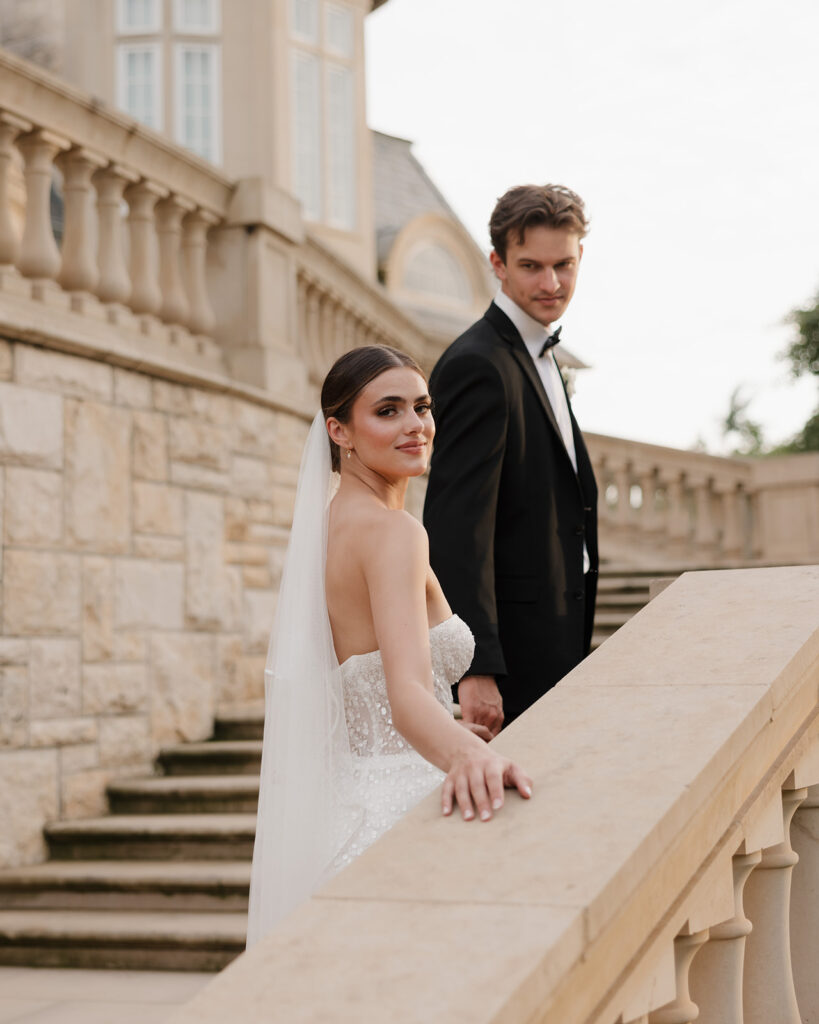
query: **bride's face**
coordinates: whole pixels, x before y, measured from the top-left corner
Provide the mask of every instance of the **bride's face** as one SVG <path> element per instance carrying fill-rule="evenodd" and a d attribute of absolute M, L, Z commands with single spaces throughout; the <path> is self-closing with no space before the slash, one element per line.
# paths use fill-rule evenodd
<path fill-rule="evenodd" d="M 408 367 L 397 367 L 386 370 L 368 384 L 355 400 L 348 423 L 344 425 L 347 443 L 341 442 L 342 464 L 346 461 L 345 448 L 353 447 L 352 459 L 357 459 L 371 470 L 389 478 L 418 476 L 424 472 L 428 464 L 435 427 L 431 411 L 431 401 L 425 381 L 418 373 Z"/>

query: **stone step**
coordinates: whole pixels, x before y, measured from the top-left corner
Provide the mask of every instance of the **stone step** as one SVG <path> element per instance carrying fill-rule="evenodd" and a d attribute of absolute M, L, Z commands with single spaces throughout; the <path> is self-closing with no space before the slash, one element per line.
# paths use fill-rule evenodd
<path fill-rule="evenodd" d="M 248 740 L 261 740 L 263 736 L 264 716 L 264 701 L 259 701 L 219 710 L 214 723 L 214 740 L 221 741 Z"/>
<path fill-rule="evenodd" d="M 168 862 L 112 860 L 104 861 L 52 861 L 41 864 L 0 871 L 0 902 L 4 909 L 59 909 L 123 911 L 246 912 L 250 877 L 250 861 L 190 861 Z"/>
<path fill-rule="evenodd" d="M 599 611 L 595 613 L 594 630 L 600 632 L 612 632 L 623 625 L 633 617 L 634 612 L 621 609 L 614 611 Z"/>
<path fill-rule="evenodd" d="M 47 826 L 44 831 L 53 858 L 57 860 L 143 859 L 154 860 L 242 860 L 252 858 L 256 814 L 160 814 L 156 815 L 110 815 L 106 817 L 57 822 Z"/>
<path fill-rule="evenodd" d="M 212 775 L 190 776 L 174 775 L 150 778 L 124 779 L 110 783 L 107 790 L 111 812 L 115 814 L 138 814 L 255 813 L 257 807 L 260 777 L 256 774 L 216 776 Z"/>
<path fill-rule="evenodd" d="M 234 774 L 239 775 L 258 774 L 260 770 L 262 745 L 262 740 L 240 740 L 236 741 L 212 741 L 197 743 L 185 743 L 167 747 L 161 750 L 158 759 L 159 764 L 166 775 L 181 775 L 202 774 L 215 775 Z"/>
<path fill-rule="evenodd" d="M 648 593 L 644 594 L 636 591 L 621 591 L 606 592 L 598 595 L 596 603 L 596 612 L 603 608 L 628 608 L 638 610 L 645 606 L 648 601 Z"/>
<path fill-rule="evenodd" d="M 0 964 L 20 966 L 168 970 L 219 971 L 244 950 L 246 936 L 246 913 L 184 913 L 33 910 L 23 911 L 0 911 Z"/>

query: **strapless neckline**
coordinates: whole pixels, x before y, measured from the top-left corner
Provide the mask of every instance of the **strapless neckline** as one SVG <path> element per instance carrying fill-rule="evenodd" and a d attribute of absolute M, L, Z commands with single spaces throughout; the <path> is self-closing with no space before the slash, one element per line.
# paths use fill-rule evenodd
<path fill-rule="evenodd" d="M 369 658 L 375 655 L 380 655 L 380 648 L 374 650 L 357 654 L 351 655 L 338 665 L 342 669 L 358 659 Z M 430 626 L 428 631 L 431 637 L 437 631 L 448 625 L 460 620 L 458 614 L 453 614 L 434 626 Z"/>

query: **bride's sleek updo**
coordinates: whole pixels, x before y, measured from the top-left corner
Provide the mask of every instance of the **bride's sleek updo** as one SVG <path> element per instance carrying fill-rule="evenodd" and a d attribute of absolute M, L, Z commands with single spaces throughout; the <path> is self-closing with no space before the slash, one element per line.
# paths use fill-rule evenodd
<path fill-rule="evenodd" d="M 373 380 L 387 370 L 399 367 L 409 367 L 426 380 L 425 375 L 410 355 L 389 346 L 370 345 L 352 349 L 338 358 L 329 371 L 323 383 L 321 393 L 321 407 L 324 418 L 333 417 L 342 423 L 348 422 L 355 400 L 361 391 Z M 330 445 L 333 471 L 340 472 L 340 453 L 338 445 L 327 437 Z"/>

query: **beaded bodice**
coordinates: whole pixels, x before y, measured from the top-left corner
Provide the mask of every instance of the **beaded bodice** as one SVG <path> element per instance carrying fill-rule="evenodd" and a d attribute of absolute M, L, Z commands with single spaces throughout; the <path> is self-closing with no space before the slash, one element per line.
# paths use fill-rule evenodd
<path fill-rule="evenodd" d="M 412 748 L 394 727 L 387 693 L 386 682 L 380 651 L 374 651 L 348 658 L 341 666 L 345 711 L 351 748 L 355 755 L 366 756 L 401 753 Z M 435 696 L 447 710 L 452 711 L 451 686 L 459 680 L 469 668 L 474 652 L 474 640 L 470 629 L 456 614 L 429 630 Z"/>

